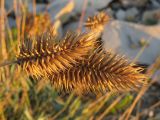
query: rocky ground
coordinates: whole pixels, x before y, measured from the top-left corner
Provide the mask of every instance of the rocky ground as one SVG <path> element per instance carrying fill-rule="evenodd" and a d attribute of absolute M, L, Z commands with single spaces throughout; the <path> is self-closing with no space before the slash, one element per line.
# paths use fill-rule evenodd
<path fill-rule="evenodd" d="M 106 24 L 106 28 L 103 33 L 102 38 L 104 43 L 104 47 L 106 50 L 110 49 L 121 54 L 124 54 L 132 60 L 135 60 L 137 63 L 149 66 L 153 64 L 156 60 L 160 54 L 160 0 L 37 0 L 36 9 L 36 14 L 42 14 L 47 11 L 50 15 L 53 23 L 56 23 L 58 20 L 58 30 L 61 36 L 66 33 L 67 30 L 77 30 L 79 29 L 84 30 L 83 23 L 88 17 L 93 15 L 99 11 L 105 11 L 113 18 L 107 26 Z M 158 82 L 154 85 L 153 85 L 143 99 L 148 99 L 148 101 L 141 101 L 146 103 L 141 106 L 145 109 L 150 105 L 155 103 L 155 101 L 160 101 L 160 92 L 156 92 L 160 90 L 160 82 Z M 13 1 L 9 0 L 5 0 L 6 14 L 7 12 L 10 27 L 16 27 L 16 22 L 15 18 L 17 14 L 21 14 L 18 10 L 16 14 L 13 12 L 14 9 L 13 5 Z M 160 119 L 160 108 L 155 110 L 150 110 L 145 113 L 149 116 L 149 120 L 156 120 Z M 24 0 L 23 2 L 26 4 L 28 12 L 32 13 L 34 9 L 33 8 L 33 0 Z M 156 73 L 159 75 L 159 72 Z"/>
<path fill-rule="evenodd" d="M 36 10 L 37 14 L 47 12 L 51 15 L 51 18 L 53 22 L 60 20 L 60 24 L 58 25 L 59 31 L 61 35 L 65 34 L 67 30 L 73 30 L 78 29 L 78 27 L 82 26 L 82 32 L 83 30 L 83 23 L 88 17 L 93 15 L 99 11 L 105 11 L 113 18 L 111 22 L 107 25 L 102 37 L 102 39 L 104 42 L 104 46 L 106 49 L 110 49 L 124 53 L 132 59 L 134 59 L 138 52 L 146 45 L 144 52 L 139 56 L 138 62 L 145 64 L 149 64 L 153 63 L 156 58 L 159 54 L 160 49 L 159 44 L 160 46 L 160 34 L 159 36 L 160 30 L 160 0 L 135 0 L 134 2 L 131 0 L 105 0 L 101 1 L 93 0 L 83 0 L 85 1 L 77 0 L 60 0 L 62 1 L 54 0 L 37 0 Z M 12 28 L 16 26 L 15 16 L 13 13 L 13 4 L 10 0 L 6 0 L 6 8 L 8 15 L 9 24 Z M 33 4 L 32 0 L 22 1 L 26 4 L 28 12 L 33 13 Z M 84 18 L 80 21 L 82 11 L 84 11 Z M 65 9 L 69 9 L 66 12 Z"/>

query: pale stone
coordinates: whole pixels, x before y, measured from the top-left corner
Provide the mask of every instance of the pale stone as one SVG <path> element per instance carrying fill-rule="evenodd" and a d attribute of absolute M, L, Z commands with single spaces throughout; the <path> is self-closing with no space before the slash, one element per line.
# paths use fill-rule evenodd
<path fill-rule="evenodd" d="M 136 24 L 126 22 L 118 21 L 111 21 L 106 27 L 103 34 L 102 39 L 104 42 L 104 47 L 107 51 L 108 50 L 110 49 L 119 53 L 121 53 L 129 57 L 131 61 L 132 60 L 135 60 L 134 59 L 140 52 L 140 50 L 142 53 L 143 54 L 139 55 L 138 62 L 146 64 L 150 64 L 154 62 L 154 61 L 160 54 L 160 25 L 158 26 L 147 26 Z M 148 41 L 148 45 L 146 45 L 146 47 L 143 52 L 141 50 L 143 49 L 143 45 L 142 47 L 140 44 L 142 40 L 147 43 Z"/>
<path fill-rule="evenodd" d="M 120 0 L 120 1 L 124 7 L 134 6 L 139 7 L 145 6 L 148 1 L 149 0 Z"/>
<path fill-rule="evenodd" d="M 127 8 L 126 15 L 126 20 L 131 20 L 129 21 L 135 20 L 137 15 L 138 15 L 139 12 L 137 8 L 133 7 L 128 9 Z"/>
<path fill-rule="evenodd" d="M 145 11 L 143 15 L 142 20 L 143 22 L 149 24 L 149 22 L 151 22 L 158 23 L 160 20 L 160 9 L 156 9 L 158 10 Z"/>
<path fill-rule="evenodd" d="M 120 9 L 116 12 L 116 18 L 120 20 L 124 20 L 126 16 L 126 14 L 124 10 Z"/>

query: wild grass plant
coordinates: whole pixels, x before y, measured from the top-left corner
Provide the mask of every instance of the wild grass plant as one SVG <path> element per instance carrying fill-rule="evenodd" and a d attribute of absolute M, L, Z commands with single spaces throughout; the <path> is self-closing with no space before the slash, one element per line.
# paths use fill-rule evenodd
<path fill-rule="evenodd" d="M 159 60 L 158 60 L 146 70 L 145 75 L 142 68 L 128 62 L 127 59 L 116 54 L 103 50 L 103 44 L 100 40 L 104 25 L 108 23 L 109 17 L 103 12 L 92 18 L 89 18 L 85 25 L 88 29 L 84 32 L 69 32 L 61 39 L 59 41 L 55 29 L 48 29 L 39 35 L 39 31 L 34 33 L 34 29 L 32 29 L 32 35 L 26 36 L 25 28 L 26 23 L 23 19 L 28 14 L 24 12 L 22 16 L 16 16 L 17 24 L 17 28 L 11 29 L 7 24 L 7 19 L 4 7 L 4 0 L 1 0 L 1 7 L 0 30 L 1 38 L 0 61 L 1 65 L 0 72 L 0 119 L 5 120 L 45 120 L 62 119 L 66 120 L 70 119 L 85 120 L 89 120 L 96 119 L 100 120 L 105 119 L 119 119 L 123 120 L 132 118 L 139 119 L 143 116 L 145 109 L 141 111 L 139 110 L 143 96 L 150 87 L 155 84 L 159 76 L 155 76 L 153 80 L 149 80 L 150 76 L 154 75 L 159 66 Z M 149 110 L 158 107 L 160 103 L 158 101 L 147 109 Z M 44 22 L 38 23 L 34 21 L 34 27 Z M 147 80 L 149 85 L 143 85 Z M 132 89 L 136 90 L 138 91 L 128 91 Z M 23 22 L 20 24 L 20 19 Z M 147 73 L 148 78 L 145 77 Z"/>

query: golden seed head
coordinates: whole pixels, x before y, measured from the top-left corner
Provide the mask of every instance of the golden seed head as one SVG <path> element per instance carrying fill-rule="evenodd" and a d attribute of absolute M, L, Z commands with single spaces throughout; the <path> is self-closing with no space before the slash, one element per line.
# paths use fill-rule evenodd
<path fill-rule="evenodd" d="M 17 57 L 17 63 L 30 74 L 36 77 L 46 77 L 50 80 L 52 85 L 59 91 L 64 93 L 66 92 L 70 92 L 74 91 L 78 94 L 86 94 L 91 93 L 96 94 L 101 93 L 105 93 L 109 91 L 124 91 L 134 89 L 136 89 L 140 87 L 144 84 L 147 77 L 141 73 L 142 68 L 138 67 L 135 67 L 135 65 L 128 62 L 125 58 L 110 52 L 106 52 L 102 47 L 102 44 L 100 40 L 100 36 L 105 24 L 109 22 L 111 18 L 104 12 L 102 12 L 97 15 L 93 17 L 89 17 L 85 25 L 91 31 L 83 33 L 68 32 L 62 40 L 57 40 L 55 29 L 51 29 L 42 34 L 36 36 L 34 41 L 32 37 L 24 40 L 20 47 L 20 51 Z"/>
<path fill-rule="evenodd" d="M 85 27 L 91 30 L 95 30 L 102 31 L 104 28 L 105 24 L 107 24 L 111 19 L 111 17 L 104 12 L 100 12 L 100 13 L 92 17 L 89 17 L 86 22 L 85 25 Z"/>
<path fill-rule="evenodd" d="M 113 54 L 109 52 L 105 52 L 104 50 L 100 49 L 96 49 L 91 53 L 86 56 L 85 59 L 81 60 L 76 64 L 69 69 L 65 71 L 63 71 L 57 74 L 55 74 L 51 76 L 50 77 L 51 82 L 55 88 L 61 92 L 67 92 L 76 91 L 74 92 L 80 94 L 84 94 L 93 93 L 91 94 L 105 93 L 109 91 L 125 91 L 133 89 L 137 89 L 141 87 L 144 83 L 146 79 L 145 75 L 140 73 L 141 68 L 137 67 L 134 67 L 134 65 L 130 63 L 124 58 L 118 55 Z"/>
<path fill-rule="evenodd" d="M 28 39 L 25 39 L 21 46 L 20 47 L 20 51 L 17 57 L 17 62 L 18 60 L 19 65 L 29 73 L 37 77 L 40 76 L 47 76 L 54 73 L 57 73 L 66 69 L 70 68 L 73 64 L 78 63 L 75 61 L 82 59 L 84 55 L 88 54 L 88 53 L 93 47 L 95 43 L 96 37 L 95 39 L 95 34 L 91 32 L 87 33 L 75 34 L 77 33 L 72 32 L 68 32 L 64 38 L 58 43 L 54 42 L 57 41 L 55 36 L 48 31 L 47 32 L 41 35 L 36 37 L 33 41 L 32 38 Z"/>

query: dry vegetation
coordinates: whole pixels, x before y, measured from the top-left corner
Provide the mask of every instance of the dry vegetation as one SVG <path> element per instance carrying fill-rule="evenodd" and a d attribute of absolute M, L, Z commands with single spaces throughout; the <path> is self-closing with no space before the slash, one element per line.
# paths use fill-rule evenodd
<path fill-rule="evenodd" d="M 92 120 L 96 119 L 100 120 L 105 119 L 109 120 L 114 119 L 126 120 L 131 119 L 144 119 L 148 118 L 148 113 L 155 110 L 155 112 L 160 105 L 160 101 L 156 99 L 151 102 L 146 102 L 147 106 L 142 103 L 146 101 L 147 96 L 147 92 L 152 86 L 156 86 L 160 76 L 154 75 L 159 68 L 160 64 L 159 58 L 153 65 L 150 65 L 144 72 L 140 68 L 129 62 L 124 58 L 103 50 L 101 41 L 99 45 L 100 36 L 103 29 L 103 25 L 107 23 L 110 17 L 104 15 L 104 13 L 100 13 L 100 15 L 93 18 L 89 18 L 85 25 L 89 29 L 84 33 L 80 33 L 68 32 L 62 40 L 59 40 L 53 26 L 48 32 L 48 27 L 52 25 L 51 21 L 44 22 L 45 17 L 49 20 L 49 15 L 42 15 L 36 16 L 35 10 L 33 15 L 29 15 L 24 9 L 23 3 L 21 6 L 21 10 L 17 10 L 18 3 L 14 3 L 14 10 L 16 15 L 17 27 L 16 29 L 9 28 L 7 21 L 7 14 L 4 8 L 4 0 L 1 0 L 0 25 L 0 63 L 4 66 L 0 68 L 0 119 L 5 120 L 11 119 L 12 120 L 45 120 L 62 119 L 66 120 L 70 119 L 85 120 Z M 144 79 L 148 81 L 148 86 L 144 85 Z M 124 92 L 113 94 L 116 90 Z M 131 88 L 139 90 L 129 92 Z M 22 11 L 22 15 L 19 15 L 18 11 Z M 147 74 L 148 78 L 143 74 Z M 92 95 L 92 93 L 96 93 L 96 95 Z M 80 94 L 85 94 L 82 96 L 78 95 Z M 70 93 L 64 95 L 63 93 Z M 151 93 L 156 91 L 150 91 Z M 28 74 L 24 71 L 25 69 Z"/>

